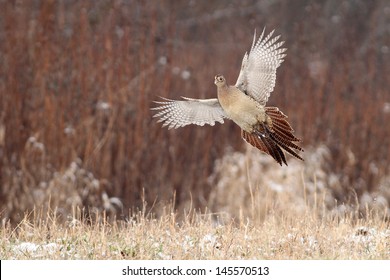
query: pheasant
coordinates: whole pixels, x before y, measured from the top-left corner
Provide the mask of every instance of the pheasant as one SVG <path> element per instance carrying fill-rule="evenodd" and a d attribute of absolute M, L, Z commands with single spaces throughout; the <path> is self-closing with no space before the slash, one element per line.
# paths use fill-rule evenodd
<path fill-rule="evenodd" d="M 182 127 L 191 124 L 202 126 L 206 124 L 213 126 L 217 122 L 224 123 L 224 119 L 229 119 L 236 123 L 241 129 L 241 137 L 247 142 L 261 151 L 273 157 L 280 165 L 287 164 L 284 151 L 298 159 L 303 160 L 298 151 L 304 150 L 294 142 L 302 141 L 294 135 L 294 131 L 287 120 L 287 116 L 276 107 L 265 107 L 266 103 L 275 86 L 276 76 L 276 70 L 281 64 L 285 55 L 286 48 L 281 48 L 285 41 L 279 41 L 280 35 L 272 37 L 274 30 L 264 37 L 265 28 L 262 33 L 256 41 L 256 30 L 250 51 L 245 53 L 236 85 L 228 85 L 224 76 L 219 74 L 215 76 L 214 82 L 217 87 L 217 98 L 207 99 L 197 99 L 181 97 L 185 100 L 173 100 L 165 98 L 161 101 L 155 101 L 159 106 L 151 109 L 159 111 L 153 116 L 159 118 L 158 122 L 163 122 L 163 126 L 168 126 L 169 129 Z"/>

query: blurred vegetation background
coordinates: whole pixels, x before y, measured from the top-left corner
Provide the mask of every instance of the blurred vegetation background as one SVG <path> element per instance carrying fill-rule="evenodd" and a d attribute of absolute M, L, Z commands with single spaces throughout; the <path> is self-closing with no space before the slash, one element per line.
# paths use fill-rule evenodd
<path fill-rule="evenodd" d="M 215 161 L 234 150 L 263 159 L 266 155 L 251 149 L 241 138 L 239 128 L 230 121 L 214 127 L 187 127 L 170 132 L 154 121 L 150 108 L 159 96 L 174 98 L 184 97 L 211 98 L 217 94 L 213 80 L 216 73 L 223 73 L 231 85 L 236 82 L 243 54 L 250 48 L 254 30 L 277 30 L 288 49 L 285 61 L 278 70 L 275 90 L 268 105 L 277 106 L 288 115 L 297 135 L 304 140 L 305 160 L 316 147 L 325 147 L 327 156 L 304 161 L 301 167 L 304 171 L 314 164 L 323 174 L 323 187 L 338 203 L 354 204 L 364 195 L 381 191 L 383 205 L 389 209 L 390 197 L 390 82 L 390 1 L 339 0 L 191 1 L 122 1 L 94 0 L 87 1 L 55 0 L 8 1 L 0 0 L 0 210 L 2 220 L 16 222 L 35 207 L 54 210 L 65 219 L 75 208 L 105 212 L 122 219 L 143 206 L 158 213 L 165 204 L 171 203 L 178 209 L 189 208 L 218 210 L 210 198 L 218 176 L 232 177 L 229 170 L 217 168 Z M 268 175 L 289 169 L 268 161 Z M 261 177 L 264 171 L 262 165 L 249 171 Z M 234 181 L 234 190 L 247 187 Z M 218 202 L 224 201 L 223 193 L 219 193 Z"/>

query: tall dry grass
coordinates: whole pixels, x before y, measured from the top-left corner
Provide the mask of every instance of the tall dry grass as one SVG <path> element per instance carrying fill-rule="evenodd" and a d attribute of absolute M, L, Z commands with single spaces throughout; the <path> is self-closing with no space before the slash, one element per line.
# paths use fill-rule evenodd
<path fill-rule="evenodd" d="M 147 212 L 146 207 L 131 215 L 127 221 L 117 221 L 109 222 L 106 216 L 98 212 L 95 221 L 85 220 L 82 210 L 75 208 L 67 222 L 57 221 L 56 211 L 48 213 L 37 208 L 23 218 L 21 222 L 15 227 L 7 223 L 0 228 L 0 259 L 9 259 L 154 259 L 305 259 L 390 259 L 389 244 L 390 234 L 389 223 L 383 219 L 383 210 L 366 212 L 369 219 L 357 219 L 349 213 L 334 215 L 326 210 L 324 198 L 319 197 L 317 206 L 309 204 L 300 209 L 292 207 L 294 201 L 287 193 L 274 193 L 273 198 L 277 203 L 268 206 L 269 213 L 264 219 L 256 214 L 261 212 L 262 204 L 251 203 L 255 215 L 246 220 L 223 222 L 213 213 L 200 213 L 196 211 L 181 213 L 182 218 L 177 217 L 179 213 L 173 211 L 172 205 L 165 207 L 159 217 Z M 269 198 L 259 196 L 257 202 L 270 202 Z"/>
<path fill-rule="evenodd" d="M 2 218 L 17 223 L 35 206 L 44 204 L 47 209 L 57 209 L 63 220 L 72 213 L 72 207 L 108 212 L 111 217 L 127 217 L 129 208 L 135 211 L 143 207 L 143 201 L 147 201 L 147 207 L 158 213 L 171 200 L 178 209 L 190 207 L 218 209 L 219 203 L 213 204 L 217 182 L 208 178 L 229 175 L 220 171 L 214 161 L 223 158 L 227 148 L 244 151 L 238 128 L 228 122 L 223 126 L 197 128 L 189 127 L 176 131 L 167 131 L 154 122 L 149 108 L 158 95 L 174 98 L 183 95 L 191 97 L 211 97 L 216 94 L 212 79 L 216 73 L 224 73 L 230 83 L 236 78 L 243 53 L 249 47 L 254 28 L 276 28 L 286 42 L 288 56 L 278 72 L 277 85 L 269 103 L 278 106 L 288 115 L 298 135 L 304 139 L 304 147 L 315 147 L 324 144 L 330 152 L 318 169 L 331 179 L 323 181 L 333 202 L 354 204 L 368 193 L 374 193 L 384 186 L 389 175 L 390 145 L 389 53 L 390 39 L 388 28 L 389 4 L 385 1 L 296 1 L 292 3 L 280 1 L 194 2 L 163 1 L 158 3 L 141 1 L 0 1 L 0 201 Z M 229 193 L 218 193 L 220 200 L 228 199 Z M 252 151 L 261 161 L 265 155 Z M 281 170 L 273 164 L 270 170 Z"/>

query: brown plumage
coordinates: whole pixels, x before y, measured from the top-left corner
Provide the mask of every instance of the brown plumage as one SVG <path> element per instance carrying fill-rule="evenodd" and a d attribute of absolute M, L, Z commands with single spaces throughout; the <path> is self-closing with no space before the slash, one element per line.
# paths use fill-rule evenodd
<path fill-rule="evenodd" d="M 270 117 L 271 120 L 270 125 L 259 122 L 254 132 L 250 133 L 243 130 L 241 132 L 242 138 L 255 147 L 271 156 L 281 165 L 283 163 L 287 164 L 283 149 L 293 156 L 301 160 L 303 160 L 293 149 L 301 151 L 304 150 L 293 142 L 300 142 L 301 140 L 293 135 L 293 129 L 287 121 L 287 116 L 280 111 L 277 107 L 265 107 L 265 114 Z"/>
<path fill-rule="evenodd" d="M 287 121 L 287 116 L 276 107 L 264 107 L 275 85 L 276 70 L 283 61 L 286 49 L 280 47 L 285 42 L 277 42 L 280 36 L 272 37 L 273 31 L 264 38 L 264 31 L 256 42 L 256 31 L 250 52 L 244 55 L 239 76 L 234 86 L 229 86 L 222 75 L 215 76 L 214 82 L 217 86 L 218 98 L 208 99 L 196 99 L 186 98 L 180 101 L 166 99 L 157 103 L 161 106 L 151 109 L 160 111 L 154 117 L 160 117 L 160 121 L 171 128 L 176 128 L 191 124 L 202 125 L 206 124 L 213 125 L 217 122 L 223 123 L 225 118 L 233 120 L 241 129 L 241 137 L 255 147 L 271 156 L 281 165 L 287 163 L 284 151 L 299 159 L 303 160 L 297 152 L 304 150 L 295 143 L 301 141 L 293 135 L 294 130 Z"/>

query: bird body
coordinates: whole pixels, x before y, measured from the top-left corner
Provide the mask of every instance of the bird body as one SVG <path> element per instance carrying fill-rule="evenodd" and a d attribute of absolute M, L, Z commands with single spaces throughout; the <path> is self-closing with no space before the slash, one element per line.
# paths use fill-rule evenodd
<path fill-rule="evenodd" d="M 219 102 L 221 106 L 224 110 L 228 118 L 235 122 L 239 126 L 244 130 L 250 133 L 252 133 L 254 125 L 258 122 L 265 122 L 265 113 L 264 106 L 261 105 L 252 98 L 243 92 L 235 86 L 228 86 L 224 77 L 220 75 L 216 75 L 215 82 L 217 86 L 218 98 Z"/>
<path fill-rule="evenodd" d="M 217 87 L 217 98 L 207 99 L 195 99 L 183 97 L 184 100 L 170 100 L 163 97 L 164 101 L 156 101 L 160 106 L 151 109 L 160 111 L 153 117 L 158 117 L 160 122 L 171 129 L 193 124 L 202 126 L 206 124 L 213 125 L 217 122 L 223 123 L 226 118 L 235 122 L 241 129 L 242 138 L 253 146 L 270 155 L 281 165 L 287 163 L 283 150 L 297 158 L 303 160 L 294 149 L 300 151 L 304 150 L 295 143 L 301 140 L 293 135 L 294 130 L 287 121 L 287 116 L 276 107 L 265 107 L 266 103 L 275 86 L 276 70 L 284 60 L 286 48 L 281 48 L 284 42 L 277 42 L 280 36 L 272 37 L 274 31 L 264 37 L 264 30 L 257 41 L 255 32 L 250 52 L 245 54 L 242 61 L 241 70 L 235 85 L 228 85 L 225 78 L 221 75 L 216 75 L 214 82 Z"/>

